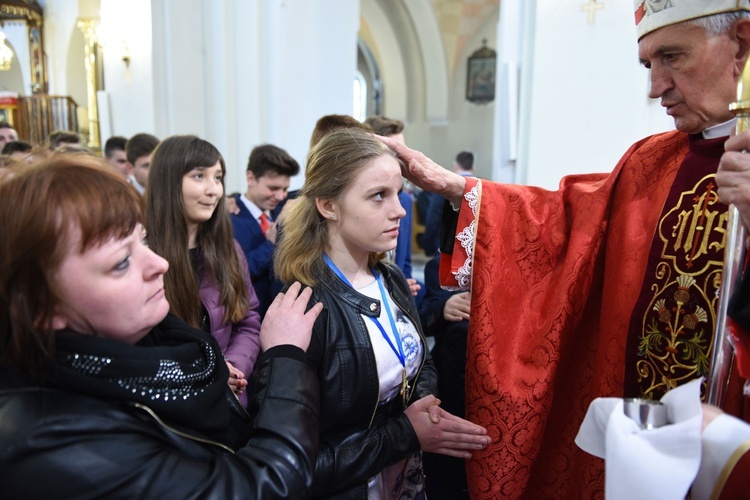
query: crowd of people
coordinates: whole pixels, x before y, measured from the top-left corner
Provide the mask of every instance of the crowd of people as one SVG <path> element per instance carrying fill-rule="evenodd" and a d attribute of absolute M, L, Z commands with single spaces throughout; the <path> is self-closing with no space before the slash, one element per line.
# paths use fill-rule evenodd
<path fill-rule="evenodd" d="M 50 146 L 4 168 L 11 173 L 0 184 L 4 238 L 1 255 L 3 364 L 0 375 L 1 463 L 0 485 L 11 495 L 120 496 L 202 496 L 359 498 L 363 496 L 417 498 L 425 492 L 422 451 L 466 459 L 489 443 L 485 429 L 447 411 L 436 397 L 437 380 L 413 298 L 421 288 L 394 263 L 403 210 L 401 166 L 394 154 L 366 127 L 333 127 L 318 138 L 311 149 L 304 187 L 294 201 L 286 198 L 291 176 L 300 172 L 297 163 L 281 148 L 265 144 L 250 152 L 247 193 L 227 197 L 223 184 L 227 166 L 220 152 L 208 141 L 185 134 L 160 140 L 149 134 L 109 138 L 100 157 L 79 145 L 51 146 L 63 133 L 50 138 Z M 45 480 L 28 481 L 44 462 Z M 68 460 L 69 456 L 89 456 L 90 460 Z"/>
<path fill-rule="evenodd" d="M 674 388 L 704 386 L 716 323 L 729 203 L 750 223 L 750 131 L 729 138 L 737 123 L 729 108 L 750 50 L 750 1 L 725 0 L 670 2 L 635 0 L 639 58 L 651 75 L 650 92 L 675 120 L 676 130 L 646 138 L 632 146 L 611 173 L 564 177 L 557 192 L 475 178 L 473 153 L 461 151 L 450 171 L 405 145 L 403 122 L 379 116 L 361 122 L 344 115 L 325 115 L 314 126 L 301 190 L 288 191 L 301 166 L 283 148 L 265 143 L 249 152 L 246 192 L 227 194 L 224 180 L 229 167 L 215 145 L 194 135 L 111 137 L 100 154 L 87 149 L 76 132 L 57 131 L 42 146 L 25 143 L 9 123 L 0 123 L 0 340 L 0 488 L 8 497 L 165 497 L 466 499 L 470 498 L 617 498 L 613 432 L 646 443 L 650 451 L 690 441 L 697 454 L 683 482 L 663 481 L 669 491 L 653 490 L 653 498 L 739 498 L 747 492 L 750 459 L 750 405 L 741 387 L 750 372 L 750 273 L 741 280 L 730 311 L 739 326 L 732 330 L 739 363 L 729 378 L 724 409 L 694 403 L 691 415 L 672 405 L 666 431 L 642 429 L 626 419 L 599 418 L 601 437 L 580 439 L 584 417 L 604 399 L 622 415 L 623 398 L 640 398 L 674 405 Z M 412 198 L 404 187 L 425 189 L 427 267 L 423 284 L 412 277 Z"/>

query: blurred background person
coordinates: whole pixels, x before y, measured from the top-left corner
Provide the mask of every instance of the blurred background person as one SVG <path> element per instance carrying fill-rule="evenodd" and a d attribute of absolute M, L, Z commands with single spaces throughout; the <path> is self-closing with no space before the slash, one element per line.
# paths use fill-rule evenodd
<path fill-rule="evenodd" d="M 129 182 L 137 189 L 139 193 L 144 194 L 146 188 L 149 168 L 154 151 L 159 143 L 159 139 L 152 135 L 147 133 L 140 133 L 131 137 L 127 142 L 125 147 L 126 155 L 131 171 Z"/>
<path fill-rule="evenodd" d="M 440 399 L 442 408 L 461 418 L 465 418 L 465 377 L 467 342 L 470 315 L 471 295 L 469 291 L 451 291 L 443 289 L 440 284 L 439 276 L 440 254 L 428 261 L 424 268 L 425 284 L 425 295 L 419 307 L 419 315 L 426 337 L 434 337 L 435 343 L 431 351 L 438 378 L 438 387 L 436 396 Z M 466 475 L 466 464 L 464 459 L 440 454 L 424 453 L 424 464 L 427 496 L 431 500 L 468 500 L 469 496 Z"/>
<path fill-rule="evenodd" d="M 81 138 L 79 134 L 75 132 L 66 130 L 56 130 L 49 134 L 47 140 L 48 150 L 54 151 L 59 149 L 64 146 L 83 146 Z"/>
<path fill-rule="evenodd" d="M 6 143 L 14 141 L 18 141 L 19 137 L 17 131 L 8 122 L 4 121 L 0 121 L 0 149 L 2 149 Z"/>
<path fill-rule="evenodd" d="M 18 140 L 6 142 L 2 149 L 2 155 L 14 158 L 18 160 L 27 160 L 32 154 L 34 148 L 29 142 Z"/>
<path fill-rule="evenodd" d="M 112 136 L 105 142 L 104 151 L 104 157 L 107 163 L 122 174 L 126 179 L 132 174 L 132 165 L 128 162 L 126 152 L 125 150 L 127 142 L 127 138 L 120 136 Z"/>

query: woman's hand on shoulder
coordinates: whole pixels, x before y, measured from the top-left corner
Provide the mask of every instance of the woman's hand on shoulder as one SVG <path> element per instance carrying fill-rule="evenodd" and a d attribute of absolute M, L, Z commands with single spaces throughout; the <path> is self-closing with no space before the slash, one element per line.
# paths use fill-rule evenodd
<path fill-rule="evenodd" d="M 266 313 L 261 326 L 260 339 L 261 348 L 265 351 L 275 346 L 288 344 L 297 346 L 306 351 L 310 342 L 314 323 L 323 308 L 323 304 L 319 302 L 306 312 L 307 306 L 312 295 L 312 289 L 308 287 L 302 289 L 300 282 L 294 282 L 285 293 L 279 293 L 275 298 Z"/>
<path fill-rule="evenodd" d="M 442 454 L 462 458 L 471 458 L 470 450 L 483 450 L 491 441 L 486 429 L 469 421 L 451 414 L 439 407 L 440 402 L 434 395 L 429 395 L 413 403 L 406 409 L 405 413 L 418 437 L 422 451 Z"/>

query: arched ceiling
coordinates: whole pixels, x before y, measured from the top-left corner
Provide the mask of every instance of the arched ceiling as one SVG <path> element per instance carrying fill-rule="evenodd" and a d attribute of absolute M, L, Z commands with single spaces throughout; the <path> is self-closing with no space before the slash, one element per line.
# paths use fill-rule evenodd
<path fill-rule="evenodd" d="M 500 0 L 362 0 L 360 37 L 372 51 L 380 67 L 383 81 L 385 113 L 393 117 L 404 119 L 422 118 L 428 122 L 435 124 L 447 121 L 450 83 L 470 40 L 486 23 L 489 17 L 497 17 Z"/>

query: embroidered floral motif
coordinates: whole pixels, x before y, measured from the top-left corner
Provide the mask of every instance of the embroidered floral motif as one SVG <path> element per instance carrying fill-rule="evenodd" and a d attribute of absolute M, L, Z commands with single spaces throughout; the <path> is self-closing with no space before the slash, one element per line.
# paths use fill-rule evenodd
<path fill-rule="evenodd" d="M 647 398 L 658 399 L 667 391 L 697 377 L 707 375 L 710 361 L 710 345 L 715 323 L 715 306 L 720 285 L 726 222 L 726 208 L 718 202 L 713 176 L 706 176 L 695 184 L 693 189 L 683 192 L 672 209 L 666 212 L 659 225 L 657 234 L 663 245 L 648 289 L 648 296 L 640 323 L 641 332 L 638 336 L 637 353 L 635 367 L 640 394 Z"/>
<path fill-rule="evenodd" d="M 426 497 L 424 492 L 425 484 L 425 476 L 422 467 L 422 456 L 419 451 L 404 460 L 388 467 L 382 473 L 382 479 L 384 484 L 383 493 L 387 494 L 388 498 L 403 500 L 424 500 Z"/>
<path fill-rule="evenodd" d="M 709 366 L 709 348 L 707 339 L 711 332 L 706 330 L 714 323 L 709 320 L 709 312 L 699 304 L 711 303 L 706 293 L 692 276 L 681 274 L 674 280 L 668 280 L 669 269 L 665 266 L 661 266 L 660 273 L 665 279 L 664 287 L 657 290 L 652 308 L 646 315 L 646 326 L 638 346 L 638 355 L 637 370 L 643 393 L 648 398 L 658 398 L 662 393 L 699 376 L 707 374 Z"/>

